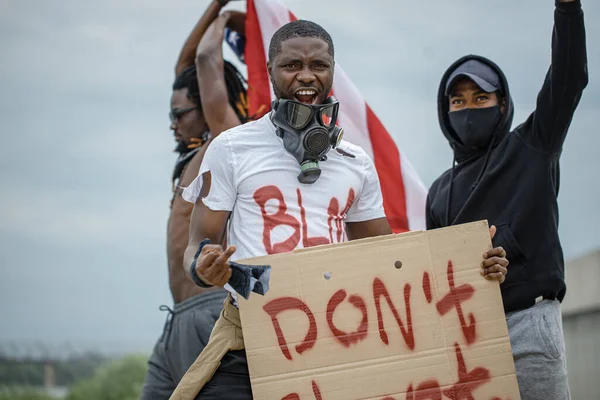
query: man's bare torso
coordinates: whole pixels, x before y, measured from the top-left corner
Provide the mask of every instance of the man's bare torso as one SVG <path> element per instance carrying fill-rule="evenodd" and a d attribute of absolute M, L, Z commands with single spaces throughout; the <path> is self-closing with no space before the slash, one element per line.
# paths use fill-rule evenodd
<path fill-rule="evenodd" d="M 190 221 L 190 217 L 193 209 L 193 204 L 186 201 L 181 197 L 182 187 L 188 186 L 196 177 L 198 173 L 202 159 L 209 143 L 206 143 L 193 157 L 191 161 L 186 165 L 181 175 L 173 200 L 167 228 L 167 253 L 169 269 L 169 283 L 171 292 L 175 303 L 178 303 L 198 294 L 212 289 L 206 289 L 200 288 L 193 283 L 183 268 L 183 255 L 188 245 Z"/>

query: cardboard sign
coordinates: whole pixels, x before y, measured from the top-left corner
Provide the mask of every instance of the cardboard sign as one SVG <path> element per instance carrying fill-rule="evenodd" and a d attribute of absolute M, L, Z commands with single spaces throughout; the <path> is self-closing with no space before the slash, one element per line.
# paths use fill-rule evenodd
<path fill-rule="evenodd" d="M 321 246 L 247 260 L 251 264 L 268 264 L 272 266 L 270 290 L 265 297 L 253 293 L 248 301 L 238 298 L 254 398 L 281 400 L 342 400 L 365 399 L 380 400 L 455 399 L 516 400 L 520 398 L 498 282 L 485 280 L 480 274 L 483 253 L 492 248 L 486 220 L 473 223 L 424 232 L 413 232 L 332 245 Z"/>

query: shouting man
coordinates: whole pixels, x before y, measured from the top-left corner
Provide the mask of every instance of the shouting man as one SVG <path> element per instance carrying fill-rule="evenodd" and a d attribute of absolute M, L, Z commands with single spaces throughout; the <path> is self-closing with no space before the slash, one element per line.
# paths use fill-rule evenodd
<path fill-rule="evenodd" d="M 392 233 L 385 217 L 378 177 L 373 162 L 362 149 L 341 139 L 342 131 L 336 124 L 339 102 L 329 95 L 334 77 L 334 47 L 330 35 L 320 26 L 312 22 L 300 20 L 283 25 L 272 37 L 269 48 L 268 71 L 276 98 L 272 111 L 259 120 L 228 130 L 214 140 L 207 152 L 198 178 L 183 194 L 195 203 L 191 221 L 190 240 L 184 263 L 185 269 L 201 287 L 226 287 L 231 293 L 223 311 L 213 330 L 209 344 L 181 381 L 172 399 L 193 399 L 198 394 L 200 399 L 252 399 L 236 294 L 228 283 L 233 271 L 228 261 L 290 251 L 299 248 L 383 235 Z M 230 247 L 224 250 L 219 244 L 226 235 Z M 501 266 L 497 266 L 493 275 L 503 276 Z M 494 249 L 491 256 L 501 256 L 503 249 Z M 343 221 L 332 228 L 331 220 Z"/>

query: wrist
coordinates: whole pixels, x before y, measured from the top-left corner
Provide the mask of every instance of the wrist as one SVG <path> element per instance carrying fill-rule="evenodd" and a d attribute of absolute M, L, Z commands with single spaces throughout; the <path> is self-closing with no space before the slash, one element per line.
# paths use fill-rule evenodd
<path fill-rule="evenodd" d="M 209 288 L 215 286 L 205 281 L 197 274 L 196 270 L 197 260 L 205 245 L 210 243 L 210 239 L 204 239 L 200 244 L 198 249 L 190 266 L 189 273 L 190 277 L 194 283 L 198 286 L 202 288 Z"/>
<path fill-rule="evenodd" d="M 230 0 L 214 0 L 220 7 L 224 7 L 229 1 Z"/>
<path fill-rule="evenodd" d="M 198 286 L 202 288 L 210 288 L 214 286 L 214 285 L 208 283 L 196 273 L 196 263 L 195 259 L 190 268 L 190 276 L 193 282 Z"/>

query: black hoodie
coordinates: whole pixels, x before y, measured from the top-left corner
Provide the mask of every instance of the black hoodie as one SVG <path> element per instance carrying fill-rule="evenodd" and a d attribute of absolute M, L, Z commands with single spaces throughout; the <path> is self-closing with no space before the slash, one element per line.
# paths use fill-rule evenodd
<path fill-rule="evenodd" d="M 562 301 L 566 291 L 563 254 L 558 234 L 559 159 L 565 137 L 583 90 L 588 82 L 584 23 L 580 0 L 564 3 L 556 0 L 555 23 L 552 40 L 552 63 L 537 99 L 536 109 L 523 124 L 510 132 L 514 110 L 506 77 L 497 65 L 482 57 L 470 55 L 457 60 L 443 76 L 438 93 L 438 111 L 440 125 L 454 152 L 453 168 L 447 171 L 432 184 L 428 194 L 426 216 L 428 229 L 436 228 L 486 219 L 498 228 L 493 244 L 504 248 L 510 263 L 506 280 L 501 286 L 505 312 L 531 307 L 539 296 Z M 446 80 L 456 67 L 469 59 L 477 59 L 491 66 L 499 75 L 502 81 L 506 103 L 504 113 L 494 132 L 488 149 L 474 150 L 464 147 L 450 124 L 448 116 L 449 101 L 445 93 Z"/>

